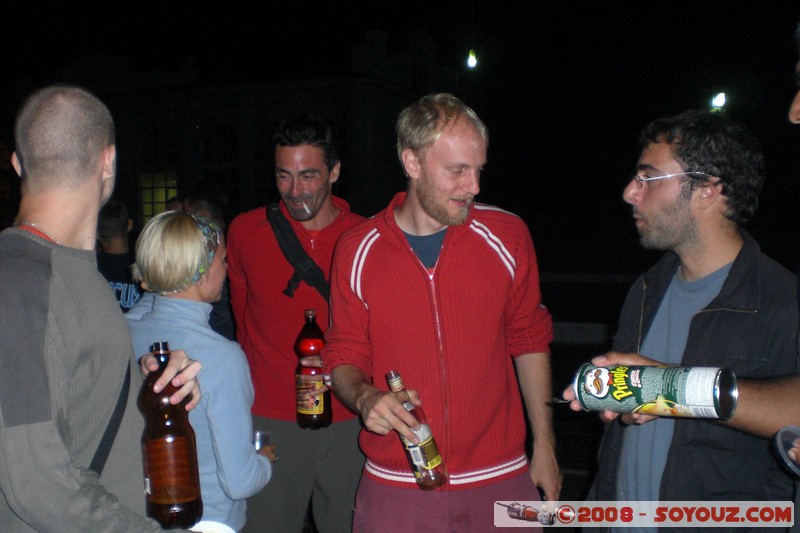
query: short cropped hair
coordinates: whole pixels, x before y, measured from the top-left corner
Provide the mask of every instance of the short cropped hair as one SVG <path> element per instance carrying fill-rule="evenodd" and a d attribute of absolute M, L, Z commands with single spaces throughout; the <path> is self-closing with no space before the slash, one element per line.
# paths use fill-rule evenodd
<path fill-rule="evenodd" d="M 336 146 L 336 139 L 334 130 L 332 126 L 319 117 L 312 115 L 307 116 L 298 116 L 285 119 L 281 121 L 273 134 L 272 140 L 274 148 L 280 147 L 293 147 L 305 145 L 314 146 L 322 151 L 326 166 L 329 172 L 339 161 Z"/>
<path fill-rule="evenodd" d="M 643 149 L 653 143 L 665 142 L 670 144 L 673 156 L 686 172 L 702 172 L 718 178 L 722 186 L 722 195 L 726 198 L 728 209 L 724 216 L 737 224 L 745 224 L 757 210 L 759 195 L 763 188 L 765 177 L 765 166 L 763 154 L 758 141 L 748 129 L 728 117 L 724 112 L 691 110 L 672 117 L 655 120 L 643 130 L 640 136 L 640 143 Z M 703 182 L 704 178 L 689 177 L 685 190 L 691 190 Z"/>
<path fill-rule="evenodd" d="M 201 217 L 178 211 L 168 211 L 161 213 L 150 220 L 143 229 L 136 243 L 136 262 L 133 270 L 134 278 L 145 283 L 149 291 L 159 294 L 173 294 L 185 290 L 195 283 L 207 272 L 222 238 L 222 233 L 216 225 Z"/>
<path fill-rule="evenodd" d="M 15 149 L 21 169 L 21 176 L 24 180 L 31 179 L 38 185 L 50 186 L 55 178 L 66 178 L 70 184 L 79 184 L 89 177 L 96 167 L 104 149 L 115 143 L 115 132 L 114 123 L 108 108 L 94 95 L 80 87 L 60 85 L 43 88 L 29 96 L 20 109 L 15 122 Z"/>
<path fill-rule="evenodd" d="M 205 188 L 191 190 L 183 199 L 184 211 L 194 214 L 205 211 L 209 219 L 220 227 L 224 231 L 227 225 L 227 210 L 225 197 L 223 193 L 216 194 Z"/>
<path fill-rule="evenodd" d="M 444 93 L 439 93 L 426 96 L 404 109 L 400 114 L 396 125 L 397 139 L 397 154 L 402 160 L 402 152 L 409 148 L 422 160 L 426 151 L 439 137 L 446 128 L 454 123 L 461 117 L 466 118 L 482 138 L 488 147 L 489 140 L 488 128 L 472 109 L 452 94 Z"/>
<path fill-rule="evenodd" d="M 114 200 L 109 200 L 101 209 L 99 213 L 98 220 L 97 238 L 102 242 L 115 237 L 127 237 L 128 231 L 129 212 L 124 203 Z"/>

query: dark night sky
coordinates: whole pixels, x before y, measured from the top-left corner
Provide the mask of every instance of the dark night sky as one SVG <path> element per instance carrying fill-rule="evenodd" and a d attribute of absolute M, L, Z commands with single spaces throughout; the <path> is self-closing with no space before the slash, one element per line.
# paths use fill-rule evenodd
<path fill-rule="evenodd" d="M 5 8 L 0 30 L 6 79 L 50 80 L 59 69 L 98 52 L 126 58 L 132 69 L 143 73 L 178 68 L 186 58 L 195 58 L 202 75 L 227 83 L 322 77 L 349 71 L 349 48 L 364 41 L 365 29 L 386 30 L 390 55 L 405 50 L 411 33 L 425 31 L 437 42 L 437 58 L 440 65 L 460 65 L 468 48 L 476 48 L 481 62 L 478 70 L 464 74 L 469 93 L 462 95 L 488 123 L 492 139 L 480 198 L 519 213 L 528 221 L 539 248 L 543 270 L 572 269 L 562 255 L 561 264 L 548 264 L 549 250 L 566 245 L 579 248 L 589 242 L 630 242 L 634 254 L 638 253 L 629 211 L 619 197 L 638 156 L 637 133 L 651 119 L 706 105 L 712 94 L 722 89 L 730 95 L 730 113 L 751 127 L 764 144 L 769 173 L 761 209 L 750 226 L 767 248 L 775 235 L 796 238 L 800 232 L 797 204 L 800 170 L 800 127 L 794 129 L 786 122 L 786 111 L 795 86 L 792 78 L 796 52 L 791 38 L 800 14 L 800 3 L 794 1 L 746 2 L 690 1 L 652 2 L 500 1 L 296 2 L 292 3 L 226 2 L 203 7 L 200 2 L 130 2 L 85 8 L 64 0 L 30 0 Z M 785 262 L 800 262 L 797 252 L 790 251 Z M 617 263 L 598 258 L 608 268 L 626 268 Z M 593 271 L 584 259 L 574 270 Z M 3 92 L 5 107 L 15 97 Z"/>

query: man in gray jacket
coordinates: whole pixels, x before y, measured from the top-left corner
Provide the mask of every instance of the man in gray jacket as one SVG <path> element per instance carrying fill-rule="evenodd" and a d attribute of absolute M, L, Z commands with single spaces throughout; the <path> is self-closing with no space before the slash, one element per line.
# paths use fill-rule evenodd
<path fill-rule="evenodd" d="M 90 93 L 77 87 L 53 86 L 34 92 L 22 106 L 15 124 L 16 149 L 11 163 L 20 176 L 22 197 L 15 225 L 0 234 L 0 452 L 0 528 L 4 533 L 37 531 L 114 532 L 161 530 L 156 522 L 145 517 L 140 445 L 143 420 L 134 403 L 141 380 L 126 322 L 107 283 L 97 270 L 94 250 L 98 213 L 114 189 L 116 155 L 113 120 L 106 106 Z M 200 365 L 188 359 L 185 353 L 174 351 L 169 366 L 155 386 L 159 391 L 170 381 L 180 389 L 170 399 L 175 404 L 194 391 Z M 153 370 L 157 365 L 153 357 L 145 357 L 141 368 Z M 195 393 L 186 408 L 195 406 L 200 396 Z M 118 403 L 120 417 L 112 416 Z"/>

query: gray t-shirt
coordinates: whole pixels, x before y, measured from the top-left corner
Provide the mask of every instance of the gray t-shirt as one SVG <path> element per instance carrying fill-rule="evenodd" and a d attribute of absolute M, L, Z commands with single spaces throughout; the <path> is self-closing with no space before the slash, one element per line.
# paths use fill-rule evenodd
<path fill-rule="evenodd" d="M 718 295 L 731 267 L 731 263 L 700 279 L 688 282 L 679 278 L 680 267 L 676 272 L 654 318 L 653 323 L 644 340 L 641 354 L 670 365 L 680 365 L 688 337 L 691 321 L 695 314 L 703 309 Z M 675 421 L 671 418 L 659 418 L 646 424 L 630 426 L 625 430 L 618 471 L 616 499 L 620 501 L 659 501 L 660 483 L 672 437 Z M 625 533 L 631 533 L 637 529 L 625 528 Z M 646 527 L 638 531 L 649 531 Z"/>

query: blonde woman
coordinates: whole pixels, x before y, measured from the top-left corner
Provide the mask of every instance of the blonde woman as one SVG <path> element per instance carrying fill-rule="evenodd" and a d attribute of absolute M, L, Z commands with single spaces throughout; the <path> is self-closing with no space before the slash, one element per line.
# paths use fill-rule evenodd
<path fill-rule="evenodd" d="M 204 366 L 199 377 L 203 394 L 201 402 L 190 414 L 190 421 L 196 434 L 201 490 L 204 510 L 202 519 L 223 523 L 238 531 L 245 525 L 245 499 L 259 492 L 270 479 L 274 454 L 270 446 L 255 452 L 251 441 L 252 425 L 250 411 L 253 400 L 253 389 L 246 359 L 238 344 L 215 333 L 208 324 L 211 303 L 219 300 L 226 275 L 226 250 L 224 236 L 217 226 L 203 218 L 178 211 L 168 211 L 154 217 L 144 228 L 137 242 L 134 274 L 154 296 L 151 309 L 140 318 L 128 321 L 135 347 L 144 354 L 153 342 L 165 341 L 188 352 Z"/>

